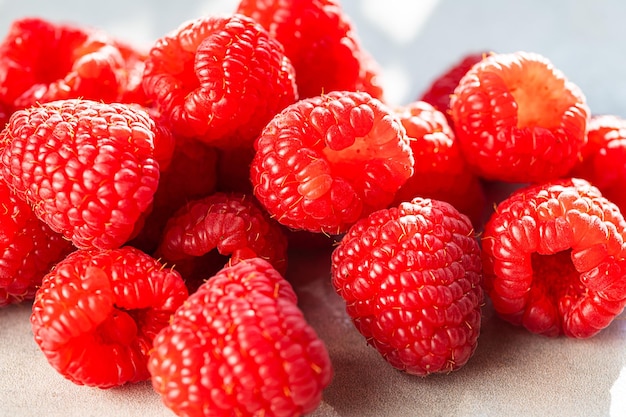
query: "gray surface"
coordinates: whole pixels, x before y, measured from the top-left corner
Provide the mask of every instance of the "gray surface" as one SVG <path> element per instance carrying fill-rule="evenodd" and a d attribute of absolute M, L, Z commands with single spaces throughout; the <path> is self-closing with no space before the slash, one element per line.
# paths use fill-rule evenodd
<path fill-rule="evenodd" d="M 320 256 L 292 262 L 291 277 L 295 280 L 302 307 L 310 321 L 327 344 L 335 367 L 335 378 L 315 416 L 568 416 L 626 416 L 626 315 L 622 315 L 609 328 L 590 340 L 546 339 L 509 326 L 494 317 L 489 307 L 485 307 L 483 329 L 476 354 L 464 368 L 452 374 L 421 378 L 410 377 L 390 369 L 353 329 L 338 298 L 328 285 L 328 257 Z M 502 52 L 521 50 L 542 53 L 584 90 L 593 113 L 610 113 L 626 116 L 626 48 L 623 43 L 623 20 L 626 16 L 626 2 L 612 1 L 457 1 L 345 0 L 343 5 L 357 25 L 363 43 L 384 67 L 391 100 L 400 104 L 417 97 L 437 74 L 468 52 L 487 49 Z M 46 362 L 33 341 L 28 321 L 28 306 L 14 306 L 0 311 L 0 416 L 172 416 L 147 383 L 106 391 L 76 386 L 60 377 Z M 184 21 L 208 12 L 230 12 L 236 1 L 78 1 L 0 1 L 0 33 L 4 33 L 13 18 L 32 15 L 96 26 L 144 46 Z"/>

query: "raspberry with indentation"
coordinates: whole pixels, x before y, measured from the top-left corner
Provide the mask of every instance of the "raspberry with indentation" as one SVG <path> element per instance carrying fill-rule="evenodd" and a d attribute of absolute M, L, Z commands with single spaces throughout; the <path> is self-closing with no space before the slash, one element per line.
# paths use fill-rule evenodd
<path fill-rule="evenodd" d="M 41 287 L 36 293 L 30 321 L 35 340 L 51 366 L 68 380 L 80 385 L 108 388 L 149 379 L 147 363 L 154 338 L 159 331 L 166 326 L 175 311 L 186 299 L 188 295 L 184 282 L 178 273 L 137 249 L 127 246 L 121 248 L 106 250 L 77 250 L 58 263 L 54 269 L 43 278 Z"/>
<path fill-rule="evenodd" d="M 155 157 L 161 153 L 155 150 L 155 123 L 143 110 L 119 103 L 108 104 L 89 100 L 72 99 L 53 102 L 17 111 L 12 115 L 7 126 L 0 134 L 0 172 L 12 191 L 20 198 L 28 202 L 37 216 L 54 230 L 69 239 L 79 248 L 112 248 L 120 246 L 136 233 L 136 227 L 151 203 L 159 180 L 159 164 Z"/>
<path fill-rule="evenodd" d="M 450 106 L 455 132 L 466 160 L 475 172 L 487 179 L 521 183 L 549 181 L 566 175 L 576 162 L 587 139 L 586 129 L 590 112 L 585 97 L 580 88 L 571 82 L 547 58 L 535 53 L 518 52 L 507 54 L 492 54 L 474 65 L 460 81 L 451 99 Z"/>
<path fill-rule="evenodd" d="M 293 229 L 332 234 L 340 234 L 360 218 L 391 203 L 397 190 L 412 174 L 413 156 L 404 127 L 392 112 L 378 100 L 363 92 L 339 91 L 298 101 L 275 116 L 265 128 L 255 144 L 256 153 L 251 164 L 251 180 L 256 198 L 278 222 Z"/>
<path fill-rule="evenodd" d="M 362 219 L 350 228 L 332 254 L 331 274 L 333 286 L 346 303 L 346 310 L 356 328 L 384 359 L 394 367 L 410 374 L 423 376 L 454 371 L 465 365 L 473 354 L 477 346 L 481 323 L 481 306 L 483 298 L 480 248 L 469 219 L 448 203 L 437 200 L 417 198 L 391 208 L 377 211 Z"/>
<path fill-rule="evenodd" d="M 262 26 L 247 16 L 236 15 L 210 16 L 189 21 L 170 33 L 157 40 L 149 52 L 143 79 L 143 86 L 147 96 L 152 99 L 162 114 L 170 119 L 173 134 L 200 140 L 224 148 L 251 145 L 263 127 L 273 115 L 297 99 L 295 72 L 280 43 L 270 36 Z"/>
<path fill-rule="evenodd" d="M 522 326 L 531 332 L 551 336 L 564 335 L 577 338 L 591 337 L 610 324 L 626 305 L 626 247 L 624 240 L 626 222 L 616 206 L 600 194 L 598 189 L 583 179 L 564 179 L 517 190 L 499 204 L 485 227 L 482 239 L 482 250 L 486 290 L 498 315 L 516 325 Z"/>
<path fill-rule="evenodd" d="M 331 381 L 333 370 L 325 345 L 308 323 L 298 307 L 296 295 L 291 286 L 268 262 L 258 258 L 252 258 L 223 269 L 206 281 L 176 312 L 171 323 L 156 336 L 148 366 L 151 373 L 153 386 L 168 407 L 181 416 L 203 415 L 226 416 L 300 416 L 311 412 L 320 404 L 323 390 Z"/>

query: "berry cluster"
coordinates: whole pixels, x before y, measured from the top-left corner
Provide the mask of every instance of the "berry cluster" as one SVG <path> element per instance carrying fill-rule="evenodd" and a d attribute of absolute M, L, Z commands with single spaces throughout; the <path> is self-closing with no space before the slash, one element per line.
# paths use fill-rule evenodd
<path fill-rule="evenodd" d="M 507 322 L 547 336 L 590 337 L 607 327 L 626 305 L 626 223 L 620 211 L 626 204 L 621 191 L 626 181 L 626 122 L 616 115 L 592 116 L 582 91 L 546 58 L 532 52 L 471 53 L 440 76 L 418 100 L 400 105 L 386 101 L 377 64 L 360 43 L 355 28 L 336 0 L 242 0 L 232 14 L 198 17 L 163 35 L 145 53 L 98 30 L 29 18 L 15 21 L 0 45 L 0 306 L 32 301 L 31 328 L 40 349 L 57 372 L 77 384 L 106 388 L 148 379 L 176 415 L 300 416 L 315 410 L 333 377 L 332 357 L 297 305 L 297 295 L 288 279 L 290 252 L 322 250 L 331 260 L 329 279 L 357 330 L 391 367 L 418 376 L 457 371 L 471 359 L 480 338 L 482 310 L 487 304 Z M 505 184 L 508 193 L 489 208 L 492 187 Z"/>

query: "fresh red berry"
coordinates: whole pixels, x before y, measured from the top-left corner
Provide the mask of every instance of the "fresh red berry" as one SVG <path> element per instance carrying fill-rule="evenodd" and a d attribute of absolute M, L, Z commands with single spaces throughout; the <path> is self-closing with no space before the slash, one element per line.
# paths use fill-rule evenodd
<path fill-rule="evenodd" d="M 59 234 L 52 231 L 47 225 L 37 218 L 28 204 L 15 196 L 9 189 L 4 181 L 0 181 L 0 307 L 32 299 L 41 282 L 43 276 L 49 272 L 50 268 L 73 250 L 73 245 Z"/>
<path fill-rule="evenodd" d="M 481 323 L 481 306 L 483 298 L 480 248 L 469 219 L 448 203 L 437 200 L 417 198 L 393 208 L 379 210 L 362 219 L 350 228 L 332 254 L 331 274 L 333 286 L 346 303 L 346 310 L 356 328 L 375 349 L 395 368 L 420 376 L 453 371 L 467 363 L 477 346 Z"/>
<path fill-rule="evenodd" d="M 20 198 L 28 202 L 37 216 L 54 230 L 69 239 L 79 248 L 118 248 L 134 234 L 136 225 L 150 205 L 159 180 L 159 163 L 154 157 L 155 123 L 144 111 L 122 104 L 108 104 L 87 100 L 72 99 L 48 103 L 17 111 L 12 115 L 7 126 L 0 134 L 0 172 L 12 191 Z"/>
<path fill-rule="evenodd" d="M 603 196 L 617 205 L 622 213 L 626 212 L 626 119 L 616 115 L 597 115 L 591 117 L 587 131 L 588 142 L 582 150 L 581 160 L 575 165 L 569 175 L 586 179 L 600 190 Z"/>
<path fill-rule="evenodd" d="M 450 106 L 456 134 L 466 160 L 477 173 L 486 179 L 514 182 L 543 182 L 566 175 L 576 162 L 586 141 L 586 128 L 589 116 L 589 111 L 585 97 L 579 88 L 567 79 L 547 58 L 534 53 L 519 52 L 507 54 L 495 54 L 488 56 L 472 67 L 460 81 L 452 96 Z"/>
<path fill-rule="evenodd" d="M 284 45 L 286 54 L 294 65 L 300 98 L 307 98 L 334 91 L 364 91 L 379 99 L 383 99 L 383 91 L 378 79 L 380 70 L 374 59 L 362 46 L 355 26 L 345 13 L 340 3 L 335 0 L 284 0 L 269 2 L 261 0 L 240 0 L 237 12 L 252 17 L 268 30 L 271 35 Z"/>
<path fill-rule="evenodd" d="M 464 159 L 453 131 L 448 124 L 445 115 L 424 101 L 416 101 L 403 106 L 395 107 L 394 110 L 407 132 L 414 158 L 414 173 L 398 191 L 396 195 L 394 205 L 411 200 L 415 197 L 422 197 L 446 201 L 471 219 L 474 225 L 479 225 L 482 220 L 486 199 L 480 181 L 466 163 Z"/>
<path fill-rule="evenodd" d="M 170 324 L 157 335 L 148 365 L 155 390 L 160 393 L 165 404 L 179 416 L 284 416 L 300 416 L 312 412 L 320 403 L 323 389 L 330 383 L 333 370 L 325 345 L 308 323 L 297 305 L 296 295 L 291 286 L 268 262 L 258 258 L 252 258 L 223 269 L 204 283 L 177 311 Z"/>
<path fill-rule="evenodd" d="M 287 259 L 287 240 L 281 228 L 256 202 L 253 198 L 241 193 L 215 193 L 206 197 L 191 201 L 171 216 L 165 227 L 161 241 L 156 253 L 158 257 L 175 265 L 190 286 L 190 291 L 195 289 L 194 282 L 202 282 L 226 264 L 234 264 L 244 259 L 255 257 L 263 258 L 269 262 L 282 274 L 286 273 Z"/>
<path fill-rule="evenodd" d="M 360 218 L 391 203 L 397 190 L 412 174 L 413 157 L 403 126 L 390 109 L 364 92 L 337 92 L 301 100 L 285 109 L 268 124 L 255 144 L 256 152 L 251 164 L 251 180 L 256 198 L 279 223 L 294 229 L 339 235 Z"/>
<path fill-rule="evenodd" d="M 616 206 L 601 195 L 598 189 L 581 179 L 564 179 L 517 190 L 499 204 L 487 224 L 482 239 L 482 249 L 486 291 L 492 301 L 495 311 L 503 318 L 532 332 L 550 336 L 564 335 L 579 338 L 591 337 L 610 324 L 626 305 L 626 246 L 624 242 L 625 221 Z"/>
<path fill-rule="evenodd" d="M 173 134 L 197 139 L 219 147 L 250 146 L 263 127 L 273 115 L 297 99 L 294 68 L 285 56 L 282 45 L 270 36 L 263 27 L 248 17 L 241 15 L 224 16 L 210 16 L 189 21 L 170 33 L 157 40 L 149 52 L 144 73 L 143 86 L 147 96 L 153 100 L 163 115 L 170 119 Z"/>
<path fill-rule="evenodd" d="M 43 278 L 42 284 L 35 297 L 31 318 L 32 331 L 36 342 L 51 365 L 62 375 L 76 384 L 107 388 L 150 379 L 147 363 L 155 335 L 168 324 L 173 313 L 185 300 L 188 295 L 183 281 L 179 274 L 137 249 L 127 246 L 121 248 L 106 250 L 77 250 L 58 263 L 54 269 Z"/>

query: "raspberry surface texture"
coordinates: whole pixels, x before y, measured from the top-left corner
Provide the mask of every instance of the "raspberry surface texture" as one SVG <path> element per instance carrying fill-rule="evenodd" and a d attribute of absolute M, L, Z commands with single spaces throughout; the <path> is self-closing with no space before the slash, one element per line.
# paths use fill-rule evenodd
<path fill-rule="evenodd" d="M 374 212 L 351 227 L 332 254 L 331 274 L 333 286 L 346 303 L 346 309 L 356 328 L 384 359 L 394 367 L 410 374 L 423 376 L 454 371 L 466 364 L 476 349 L 481 326 L 481 306 L 483 298 L 480 248 L 469 219 L 448 203 L 437 200 L 417 198 L 398 206 Z"/>
<path fill-rule="evenodd" d="M 51 365 L 63 376 L 76 384 L 98 387 L 104 389 L 149 379 L 147 361 L 154 337 L 164 326 L 168 325 L 170 317 L 189 295 L 179 274 L 141 251 L 128 246 L 109 250 L 77 250 L 58 263 L 56 267 L 44 277 L 35 297 L 31 318 L 31 325 L 35 340 Z"/>
<path fill-rule="evenodd" d="M 165 404 L 180 416 L 300 416 L 312 412 L 320 403 L 323 389 L 330 383 L 333 371 L 325 345 L 305 319 L 297 304 L 297 298 L 290 284 L 267 262 L 259 258 L 252 258 L 223 269 L 204 283 L 177 311 L 170 324 L 157 335 L 148 365 L 155 390 L 160 393 Z"/>
<path fill-rule="evenodd" d="M 360 218 L 391 203 L 397 190 L 412 174 L 413 156 L 404 127 L 390 109 L 365 92 L 338 91 L 319 96 L 301 100 L 285 109 L 271 120 L 255 143 L 256 153 L 251 164 L 251 180 L 256 198 L 278 222 L 293 229 L 332 234 L 340 234 Z"/>
<path fill-rule="evenodd" d="M 571 82 L 547 58 L 535 53 L 517 52 L 508 54 L 493 54 L 486 57 L 471 68 L 460 81 L 451 98 L 450 108 L 456 134 L 466 159 L 475 172 L 486 179 L 521 183 L 549 181 L 566 175 L 578 160 L 586 139 L 586 128 L 590 113 L 585 97 L 580 88 Z"/>
<path fill-rule="evenodd" d="M 54 230 L 70 240 L 79 248 L 113 248 L 121 246 L 135 233 L 136 226 L 152 202 L 159 180 L 159 165 L 154 156 L 155 123 L 144 111 L 120 103 L 108 104 L 89 100 L 71 99 L 53 102 L 17 111 L 12 115 L 7 126 L 0 134 L 0 173 L 16 196 L 29 203 L 36 215 Z"/>
<path fill-rule="evenodd" d="M 273 115 L 297 99 L 294 67 L 285 55 L 283 46 L 277 41 L 258 23 L 246 16 L 236 14 L 221 16 L 209 16 L 188 21 L 175 30 L 157 40 L 149 52 L 143 79 L 143 86 L 147 96 L 154 101 L 161 113 L 170 119 L 172 131 L 177 135 L 195 138 L 219 147 L 225 148 L 251 145 L 260 131 Z"/>
<path fill-rule="evenodd" d="M 482 252 L 485 278 L 484 285 L 496 312 L 504 319 L 516 325 L 522 326 L 532 332 L 548 336 L 562 335 L 578 338 L 591 337 L 610 324 L 626 305 L 626 266 L 624 236 L 626 222 L 616 206 L 601 195 L 598 189 L 581 179 L 565 179 L 520 189 L 499 204 L 487 224 L 482 239 Z"/>

